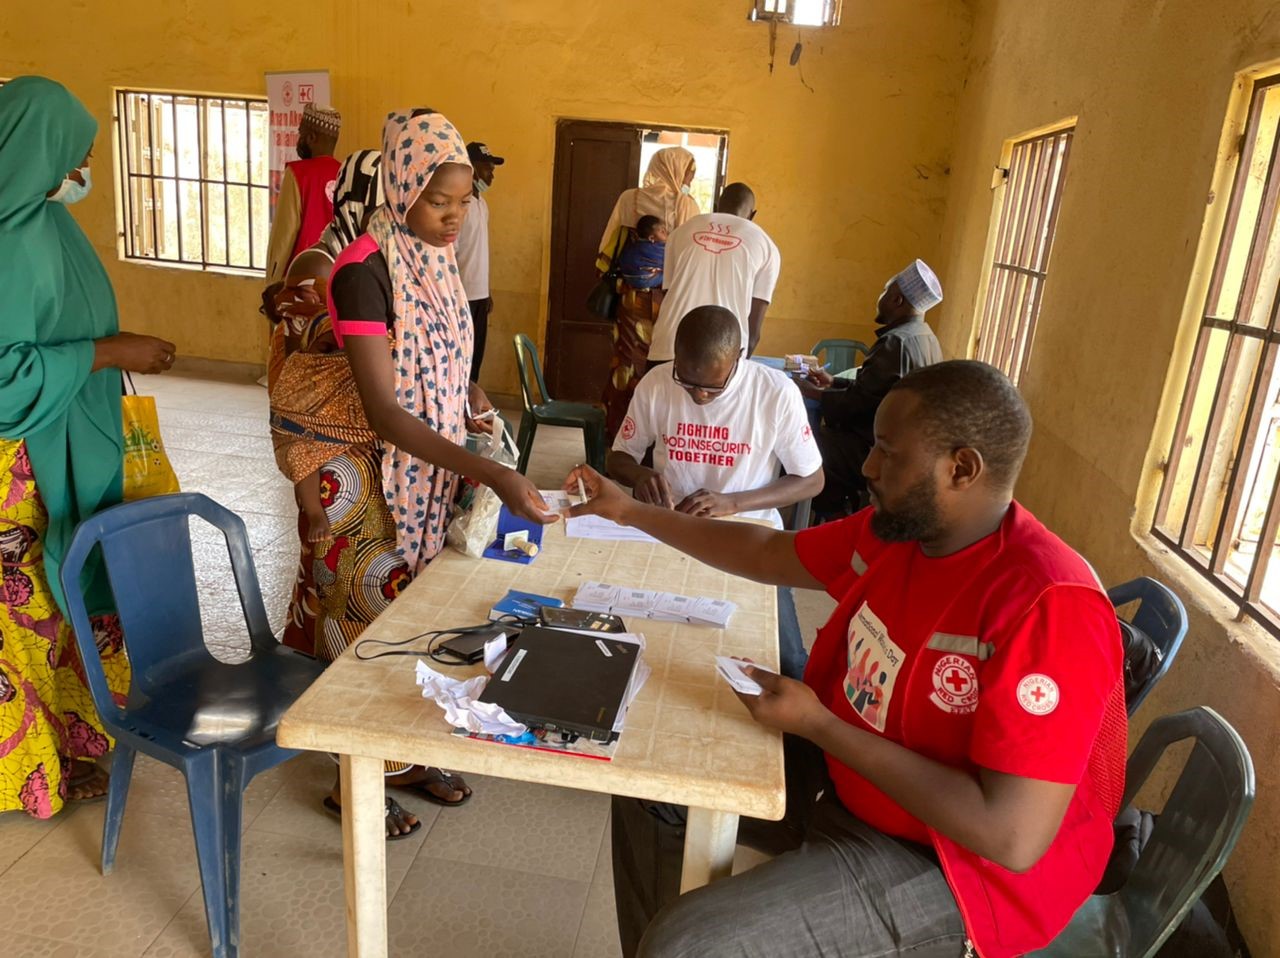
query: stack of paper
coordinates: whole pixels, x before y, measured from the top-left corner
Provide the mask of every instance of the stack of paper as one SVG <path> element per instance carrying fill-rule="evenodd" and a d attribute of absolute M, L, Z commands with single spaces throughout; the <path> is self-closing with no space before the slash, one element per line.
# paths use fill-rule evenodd
<path fill-rule="evenodd" d="M 735 604 L 725 599 L 691 597 L 670 593 L 628 588 L 589 581 L 580 586 L 572 603 L 574 609 L 664 621 L 707 625 L 719 628 L 725 628 L 736 608 Z"/>
<path fill-rule="evenodd" d="M 587 515 L 578 517 L 566 518 L 564 523 L 566 536 L 570 538 L 581 538 L 602 541 L 623 541 L 653 543 L 659 542 L 642 531 L 631 527 L 619 525 L 611 520 L 595 515 Z M 582 502 L 579 498 L 557 490 L 540 490 L 540 494 L 548 508 L 557 513 L 564 513 L 572 506 Z"/>

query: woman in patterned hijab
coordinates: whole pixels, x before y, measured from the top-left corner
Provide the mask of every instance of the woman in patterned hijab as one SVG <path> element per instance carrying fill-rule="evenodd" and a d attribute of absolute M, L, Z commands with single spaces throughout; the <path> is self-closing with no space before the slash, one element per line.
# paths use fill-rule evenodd
<path fill-rule="evenodd" d="M 537 522 L 553 521 L 535 487 L 518 472 L 465 450 L 466 428 L 485 428 L 467 415 L 492 408 L 482 390 L 469 380 L 473 329 L 452 246 L 472 198 L 472 173 L 462 138 L 448 120 L 431 110 L 392 112 L 384 128 L 381 174 L 386 202 L 370 218 L 366 232 L 339 253 L 327 289 L 334 336 L 348 359 L 367 421 L 379 443 L 331 461 L 321 468 L 321 487 L 333 544 L 314 560 L 316 589 L 286 631 L 285 641 L 328 660 L 335 659 L 440 551 L 460 477 L 493 488 L 511 512 Z M 471 793 L 461 779 L 438 770 L 387 764 L 388 783 L 444 805 L 462 804 Z M 421 826 L 397 806 L 387 808 L 387 837 L 403 837 Z M 336 787 L 324 804 L 334 812 L 342 799 Z"/>

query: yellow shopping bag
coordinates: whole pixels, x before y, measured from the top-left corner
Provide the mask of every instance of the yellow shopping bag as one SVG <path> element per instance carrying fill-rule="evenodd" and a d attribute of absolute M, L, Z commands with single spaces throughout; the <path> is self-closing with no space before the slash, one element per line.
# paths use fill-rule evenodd
<path fill-rule="evenodd" d="M 165 452 L 159 428 L 157 412 L 153 396 L 126 395 L 122 396 L 122 411 L 124 438 L 124 497 L 125 501 L 172 493 L 180 491 L 178 479 Z"/>

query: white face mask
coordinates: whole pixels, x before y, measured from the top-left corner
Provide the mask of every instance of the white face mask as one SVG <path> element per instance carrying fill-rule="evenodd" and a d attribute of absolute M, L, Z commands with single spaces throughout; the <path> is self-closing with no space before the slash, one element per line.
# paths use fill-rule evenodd
<path fill-rule="evenodd" d="M 481 179 L 476 178 L 474 184 L 477 193 L 484 193 L 490 188 L 491 184 Z"/>
<path fill-rule="evenodd" d="M 89 166 L 77 169 L 84 182 L 79 183 L 69 177 L 65 178 L 55 193 L 49 197 L 50 201 L 70 205 L 80 201 L 91 191 L 91 175 Z"/>

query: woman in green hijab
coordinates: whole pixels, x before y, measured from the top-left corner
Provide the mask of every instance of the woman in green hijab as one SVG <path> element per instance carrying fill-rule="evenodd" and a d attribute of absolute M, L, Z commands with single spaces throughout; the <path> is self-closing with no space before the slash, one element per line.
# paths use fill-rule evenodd
<path fill-rule="evenodd" d="M 105 794 L 105 775 L 93 762 L 110 748 L 94 708 L 64 611 L 57 571 L 78 521 L 122 499 L 121 370 L 154 373 L 170 368 L 176 347 L 160 338 L 119 333 L 115 299 L 104 266 L 66 207 L 87 195 L 91 184 L 89 161 L 97 124 L 77 99 L 58 83 L 38 77 L 20 77 L 0 88 L 0 559 L 4 603 L 0 611 L 0 812 L 21 809 L 43 819 L 57 812 L 66 800 Z M 128 691 L 129 671 L 105 579 L 98 574 L 87 585 L 97 640 L 113 693 L 122 697 Z"/>

